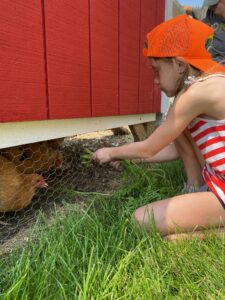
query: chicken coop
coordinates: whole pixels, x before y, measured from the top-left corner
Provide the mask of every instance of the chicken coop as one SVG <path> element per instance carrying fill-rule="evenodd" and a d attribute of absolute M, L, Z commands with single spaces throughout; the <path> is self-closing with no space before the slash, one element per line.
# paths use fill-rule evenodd
<path fill-rule="evenodd" d="M 78 190 L 81 186 L 88 191 L 88 183 L 96 174 L 96 170 L 83 170 L 80 164 L 80 154 L 87 146 L 83 140 L 75 141 L 72 137 L 86 133 L 124 126 L 154 122 L 158 113 L 162 112 L 163 100 L 159 91 L 153 84 L 153 75 L 142 52 L 147 32 L 166 18 L 171 17 L 179 6 L 176 1 L 154 0 L 17 0 L 0 0 L 0 43 L 0 95 L 1 99 L 0 122 L 0 223 L 1 241 L 5 240 L 6 232 L 15 233 L 17 225 L 28 217 L 30 221 L 35 215 L 34 211 L 46 202 L 36 198 L 55 200 L 57 194 L 72 188 Z M 94 150 L 98 145 L 98 140 L 90 150 Z M 104 147 L 109 142 L 104 141 Z"/>

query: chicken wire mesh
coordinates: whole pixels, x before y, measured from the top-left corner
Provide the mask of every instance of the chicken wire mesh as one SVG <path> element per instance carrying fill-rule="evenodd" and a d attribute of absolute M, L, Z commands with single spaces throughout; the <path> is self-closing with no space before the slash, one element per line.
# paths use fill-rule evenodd
<path fill-rule="evenodd" d="M 107 131 L 69 137 L 62 139 L 52 140 L 35 143 L 2 149 L 0 149 L 0 243 L 2 244 L 23 230 L 32 227 L 40 211 L 49 217 L 56 207 L 62 207 L 66 203 L 76 203 L 80 201 L 83 193 L 94 192 L 100 193 L 113 191 L 118 184 L 121 171 L 114 169 L 108 165 L 101 166 L 91 163 L 86 165 L 83 155 L 89 151 L 94 151 L 100 147 L 117 146 L 133 140 L 132 135 L 127 133 L 126 135 L 116 134 L 109 130 Z"/>

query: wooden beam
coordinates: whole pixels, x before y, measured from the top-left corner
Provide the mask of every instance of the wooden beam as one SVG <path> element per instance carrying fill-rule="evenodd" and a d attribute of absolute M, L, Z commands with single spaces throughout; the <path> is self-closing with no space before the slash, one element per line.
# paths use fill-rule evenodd
<path fill-rule="evenodd" d="M 157 114 L 156 117 L 156 121 L 152 122 L 148 122 L 132 125 L 129 126 L 129 128 L 134 138 L 134 141 L 140 141 L 144 140 L 152 134 L 154 130 L 158 127 L 162 120 L 162 116 L 161 114 Z"/>

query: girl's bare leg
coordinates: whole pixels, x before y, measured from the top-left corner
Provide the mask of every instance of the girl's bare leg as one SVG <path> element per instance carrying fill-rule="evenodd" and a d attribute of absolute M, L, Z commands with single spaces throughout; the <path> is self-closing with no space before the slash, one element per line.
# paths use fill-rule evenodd
<path fill-rule="evenodd" d="M 187 177 L 187 185 L 193 185 L 197 187 L 204 185 L 204 181 L 202 175 L 202 169 L 205 163 L 203 158 L 200 152 L 195 144 L 192 139 L 188 131 L 187 130 L 178 137 L 173 143 L 167 146 L 154 156 L 152 158 L 143 160 L 135 160 L 135 162 L 146 162 L 153 163 L 170 161 L 178 159 L 181 159 L 184 165 Z"/>
<path fill-rule="evenodd" d="M 178 139 L 176 139 L 174 143 L 179 154 L 179 156 L 182 161 L 183 162 L 187 177 L 187 184 L 189 185 L 193 185 L 197 187 L 204 185 L 204 180 L 202 176 L 202 170 L 205 162 L 200 152 L 194 142 L 193 142 L 191 137 L 188 131 L 183 132 Z"/>
<path fill-rule="evenodd" d="M 177 230 L 181 233 L 191 232 L 194 230 L 204 230 L 212 227 L 222 227 L 225 221 L 225 210 L 215 195 L 211 192 L 202 192 L 200 193 L 194 193 L 181 195 L 155 202 L 139 208 L 134 213 L 134 218 L 142 228 L 148 230 L 148 229 L 154 220 L 156 228 L 161 234 L 163 237 L 168 235 L 175 234 Z"/>
<path fill-rule="evenodd" d="M 198 239 L 203 240 L 208 236 L 212 236 L 212 235 L 220 237 L 225 237 L 225 227 L 221 228 L 213 229 L 209 230 L 197 231 L 193 232 L 176 234 L 172 234 L 168 235 L 163 238 L 165 240 L 172 241 L 189 240 L 193 238 L 197 238 Z"/>

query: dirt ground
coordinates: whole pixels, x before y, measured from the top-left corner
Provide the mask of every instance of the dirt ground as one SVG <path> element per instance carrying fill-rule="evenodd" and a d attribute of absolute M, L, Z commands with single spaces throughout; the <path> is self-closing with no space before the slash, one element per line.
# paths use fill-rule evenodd
<path fill-rule="evenodd" d="M 50 218 L 53 211 L 62 210 L 65 202 L 82 205 L 85 193 L 104 193 L 109 194 L 120 186 L 121 170 L 116 170 L 108 165 L 100 166 L 92 163 L 88 166 L 83 164 L 84 161 L 82 157 L 87 149 L 92 152 L 101 147 L 118 146 L 133 141 L 133 136 L 129 133 L 125 135 L 116 135 L 110 130 L 97 132 L 66 138 L 61 146 L 61 150 L 64 157 L 64 161 L 63 165 L 60 169 L 52 170 L 42 174 L 48 184 L 47 190 L 40 190 L 33 199 L 31 205 L 17 212 L 9 213 L 0 213 L 0 252 L 10 251 L 16 244 L 20 244 L 26 242 L 29 233 L 36 221 L 40 211 Z"/>

